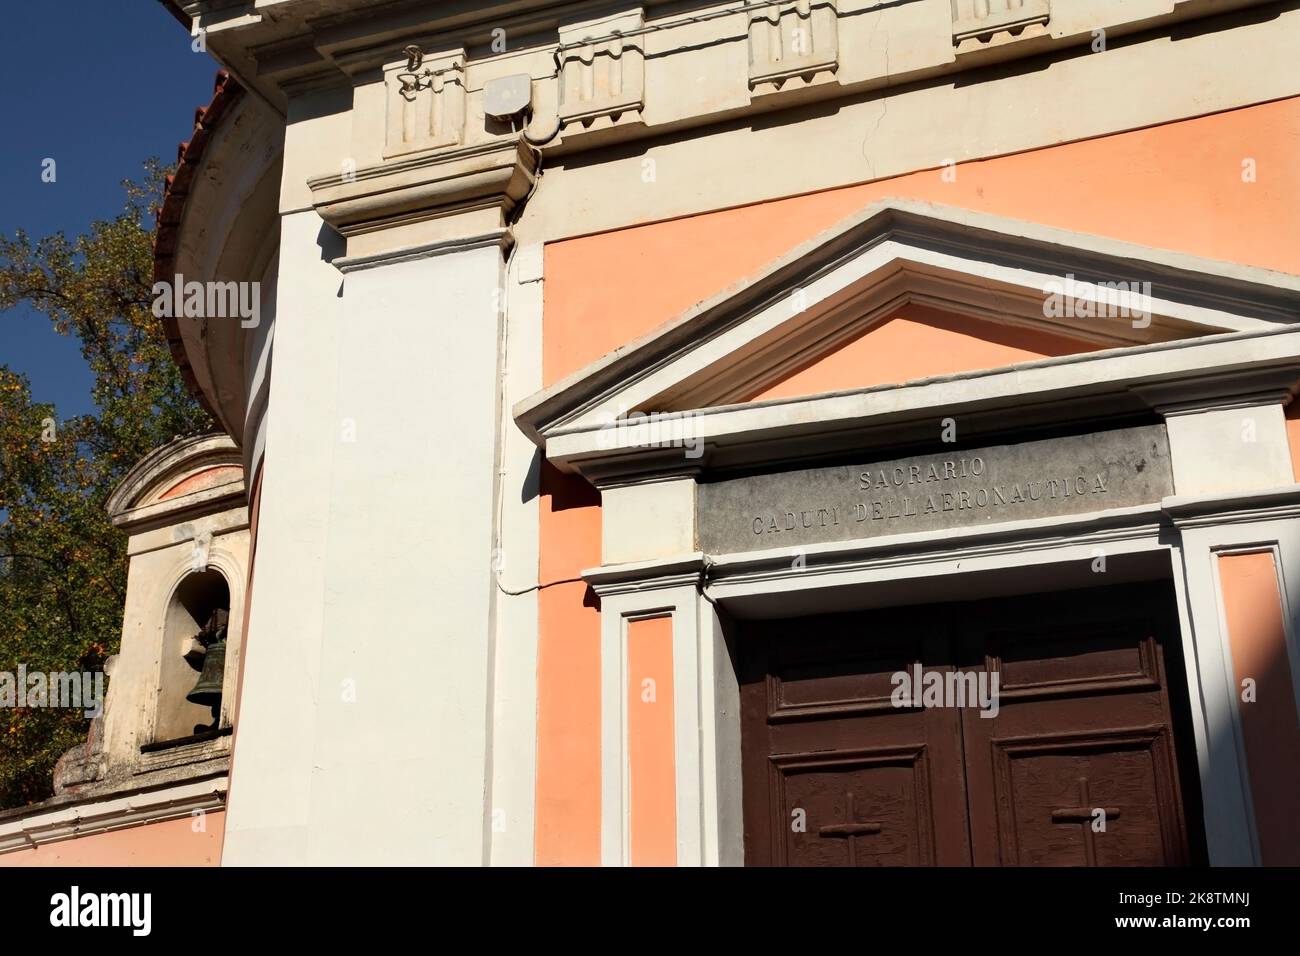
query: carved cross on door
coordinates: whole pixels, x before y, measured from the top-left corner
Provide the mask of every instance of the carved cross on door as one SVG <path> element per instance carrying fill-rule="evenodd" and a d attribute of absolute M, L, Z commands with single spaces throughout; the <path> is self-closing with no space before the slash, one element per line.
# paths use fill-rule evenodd
<path fill-rule="evenodd" d="M 879 833 L 881 829 L 881 824 L 877 822 L 856 822 L 854 810 L 854 796 L 851 791 L 846 794 L 847 800 L 846 815 L 848 822 L 820 827 L 818 833 L 822 838 L 843 838 L 847 840 L 848 853 L 850 866 L 857 866 L 856 857 L 855 842 L 857 837 Z"/>
<path fill-rule="evenodd" d="M 1098 808 L 1102 811 L 1104 822 L 1109 822 L 1119 817 L 1121 811 L 1115 807 L 1095 807 L 1090 804 L 1088 785 L 1087 776 L 1078 778 L 1080 806 L 1061 808 L 1052 811 L 1052 819 L 1054 823 L 1082 823 L 1086 865 L 1097 866 L 1095 832 L 1092 825 Z"/>

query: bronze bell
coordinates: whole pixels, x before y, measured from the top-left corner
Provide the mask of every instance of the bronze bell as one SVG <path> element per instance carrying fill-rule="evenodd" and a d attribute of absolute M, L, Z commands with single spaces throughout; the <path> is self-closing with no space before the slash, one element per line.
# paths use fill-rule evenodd
<path fill-rule="evenodd" d="M 204 706 L 218 706 L 222 696 L 228 613 L 225 609 L 215 609 L 202 630 L 196 635 L 196 639 L 205 646 L 202 668 L 196 685 L 186 696 L 187 701 Z"/>

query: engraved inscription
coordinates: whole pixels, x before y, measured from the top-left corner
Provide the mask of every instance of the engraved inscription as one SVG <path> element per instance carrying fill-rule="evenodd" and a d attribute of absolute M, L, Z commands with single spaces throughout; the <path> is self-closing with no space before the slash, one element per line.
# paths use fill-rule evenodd
<path fill-rule="evenodd" d="M 1173 492 L 1165 426 L 1156 425 L 868 464 L 761 475 L 701 485 L 698 500 L 701 547 L 714 553 L 751 550 L 1091 512 L 1155 501 Z"/>

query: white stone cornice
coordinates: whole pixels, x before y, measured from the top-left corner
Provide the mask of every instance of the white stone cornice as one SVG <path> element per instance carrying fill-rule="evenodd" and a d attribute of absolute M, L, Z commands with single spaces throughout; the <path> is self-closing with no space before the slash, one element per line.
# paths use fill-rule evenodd
<path fill-rule="evenodd" d="M 581 571 L 581 576 L 600 597 L 648 590 L 699 584 L 706 559 L 701 552 L 666 559 L 606 565 Z"/>
<path fill-rule="evenodd" d="M 828 450 L 837 436 L 853 433 L 869 444 L 873 439 L 871 429 L 881 426 L 896 427 L 949 416 L 999 414 L 1004 425 L 1037 421 L 1073 421 L 1085 409 L 1131 414 L 1147 407 L 1134 392 L 1136 386 L 1183 377 L 1196 380 L 1202 389 L 1218 389 L 1221 394 L 1239 394 L 1238 376 L 1254 372 L 1252 365 L 1273 364 L 1300 379 L 1300 328 L 1281 328 L 1049 359 L 922 380 L 916 382 L 701 409 L 691 415 L 692 439 L 707 449 L 704 463 L 715 463 L 724 451 L 733 465 L 760 453 L 758 443 L 790 442 L 792 455 L 800 444 Z M 649 426 L 632 424 L 615 429 L 596 423 L 582 423 L 549 432 L 545 438 L 546 457 L 560 468 L 585 472 L 600 467 L 601 462 L 619 459 L 624 475 L 633 474 L 637 455 L 662 456 Z"/>
<path fill-rule="evenodd" d="M 445 240 L 363 256 L 347 257 L 334 260 L 335 267 L 345 274 L 398 263 L 490 247 L 497 247 L 507 252 L 514 240 L 508 229 L 498 229 L 483 234 Z"/>
<path fill-rule="evenodd" d="M 407 43 L 486 46 L 493 29 L 531 39 L 525 51 L 568 61 L 572 53 L 590 60 L 603 50 L 583 48 L 584 24 L 596 24 L 595 41 L 617 31 L 630 46 L 611 51 L 631 78 L 644 72 L 644 94 L 592 97 L 589 110 L 570 101 L 568 125 L 583 149 L 608 140 L 600 124 L 619 124 L 623 139 L 654 134 L 654 127 L 767 107 L 750 103 L 750 94 L 770 90 L 787 99 L 792 87 L 818 83 L 790 102 L 829 98 L 1056 50 L 1067 50 L 1092 41 L 1094 29 L 1115 37 L 1258 4 L 1265 0 L 1170 3 L 1166 0 L 1128 0 L 1123 4 L 1078 2 L 1051 7 L 1049 0 L 1029 0 L 1014 10 L 977 13 L 969 0 L 959 0 L 956 8 L 930 0 L 903 3 L 874 0 L 826 0 L 796 4 L 791 0 L 752 0 L 669 12 L 661 2 L 630 2 L 613 8 L 602 0 L 504 0 L 466 5 L 395 3 L 390 0 L 247 0 L 216 5 L 189 3 L 184 9 L 206 33 L 211 50 L 245 83 L 283 110 L 292 85 L 361 74 Z M 698 97 L 679 86 L 682 67 L 672 58 L 691 53 L 704 35 L 709 43 L 743 49 L 723 55 L 739 69 L 710 69 Z M 547 99 L 558 104 L 565 79 L 594 93 L 604 82 L 587 72 L 539 65 L 532 75 L 551 86 Z M 873 49 L 878 34 L 908 36 L 907 67 L 892 66 Z M 600 122 L 585 129 L 578 115 Z M 642 104 L 655 113 L 641 122 Z M 618 16 L 610 31 L 597 27 Z M 645 69 L 635 62 L 644 48 Z M 569 33 L 578 28 L 577 45 Z"/>
<path fill-rule="evenodd" d="M 1273 488 L 1193 496 L 1174 496 L 1162 500 L 1162 509 L 1172 523 L 1180 529 L 1273 520 L 1300 518 L 1300 484 Z"/>
<path fill-rule="evenodd" d="M 1249 408 L 1272 404 L 1286 405 L 1295 393 L 1298 383 L 1293 370 L 1287 367 L 1245 370 L 1233 376 L 1237 388 L 1225 390 L 1222 386 L 1208 388 L 1196 380 L 1180 381 L 1135 387 L 1134 391 L 1149 405 L 1166 418 L 1212 411 Z"/>

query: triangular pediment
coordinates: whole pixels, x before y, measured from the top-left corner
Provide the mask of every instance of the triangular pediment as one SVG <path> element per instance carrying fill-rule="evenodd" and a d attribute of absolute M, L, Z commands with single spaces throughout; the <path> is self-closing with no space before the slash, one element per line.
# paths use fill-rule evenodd
<path fill-rule="evenodd" d="M 737 284 L 516 406 L 515 421 L 542 446 L 549 437 L 602 428 L 632 413 L 676 413 L 904 385 L 929 378 L 1119 350 L 1139 350 L 1210 336 L 1285 328 L 1300 318 L 1300 281 L 1295 276 L 1194 257 L 927 203 L 891 199 L 873 206 L 792 251 L 759 274 Z"/>

